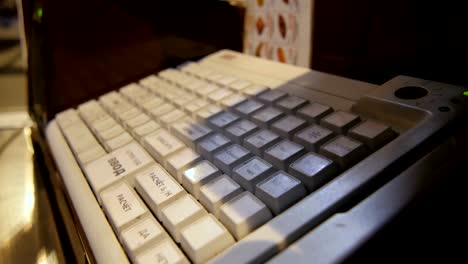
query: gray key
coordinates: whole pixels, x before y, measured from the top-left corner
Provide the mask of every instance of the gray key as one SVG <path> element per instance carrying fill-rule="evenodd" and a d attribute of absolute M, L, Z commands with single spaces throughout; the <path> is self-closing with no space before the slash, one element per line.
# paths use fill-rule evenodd
<path fill-rule="evenodd" d="M 292 115 L 286 115 L 288 116 L 284 117 L 277 121 L 273 123 L 271 127 L 272 131 L 277 133 L 284 138 L 291 139 L 292 139 L 293 135 L 307 126 L 307 122 L 304 120 L 300 118 L 296 117 Z"/>
<path fill-rule="evenodd" d="M 244 143 L 243 145 L 253 153 L 258 156 L 263 157 L 263 153 L 264 151 L 282 140 L 280 136 L 267 129 L 264 129 L 244 139 Z"/>
<path fill-rule="evenodd" d="M 277 215 L 298 201 L 306 195 L 306 190 L 303 184 L 298 180 L 282 171 L 278 171 L 278 172 L 256 185 L 255 195 L 268 206 L 273 213 Z"/>
<path fill-rule="evenodd" d="M 227 147 L 215 153 L 213 157 L 213 163 L 226 174 L 230 176 L 232 175 L 232 170 L 237 166 L 251 157 L 251 152 L 241 146 L 237 144 L 232 145 Z"/>
<path fill-rule="evenodd" d="M 173 125 L 174 131 L 177 136 L 188 146 L 194 150 L 196 146 L 196 142 L 200 140 L 210 134 L 213 131 L 211 129 L 204 125 L 193 122 L 179 122 L 174 124 Z"/>
<path fill-rule="evenodd" d="M 232 140 L 236 143 L 241 145 L 243 142 L 244 138 L 253 133 L 258 129 L 258 126 L 254 123 L 250 121 L 243 119 L 240 120 L 228 126 L 225 130 L 225 134 Z"/>
<path fill-rule="evenodd" d="M 233 143 L 232 142 L 232 141 L 227 138 L 223 135 L 219 133 L 215 133 L 201 140 L 198 144 L 197 150 L 199 154 L 203 156 L 206 159 L 213 161 L 213 154 L 217 151 Z"/>
<path fill-rule="evenodd" d="M 245 118 L 249 118 L 253 113 L 261 109 L 265 106 L 264 104 L 255 100 L 248 100 L 244 102 L 235 107 L 233 111 Z"/>
<path fill-rule="evenodd" d="M 290 165 L 289 169 L 289 173 L 298 179 L 303 182 L 309 191 L 313 191 L 329 181 L 338 174 L 339 168 L 333 161 L 329 159 L 314 153 L 308 153 Z"/>
<path fill-rule="evenodd" d="M 318 125 L 313 125 L 295 134 L 293 138 L 294 141 L 306 147 L 308 151 L 318 152 L 320 146 L 330 140 L 334 137 L 334 133 L 330 130 L 325 128 Z"/>
<path fill-rule="evenodd" d="M 232 178 L 246 190 L 254 194 L 256 184 L 263 180 L 272 174 L 276 169 L 269 163 L 257 157 L 255 157 L 237 166 L 233 171 Z"/>
<path fill-rule="evenodd" d="M 284 116 L 284 112 L 274 107 L 267 107 L 255 113 L 251 118 L 255 123 L 261 127 L 266 128 L 270 127 L 274 122 L 278 120 L 282 117 Z"/>
<path fill-rule="evenodd" d="M 333 110 L 331 107 L 317 103 L 312 103 L 310 104 L 305 106 L 299 109 L 296 114 L 300 117 L 312 123 L 317 123 L 324 117 L 329 114 L 333 112 Z"/>
<path fill-rule="evenodd" d="M 357 125 L 349 130 L 348 135 L 349 136 L 358 140 L 362 142 L 368 146 L 371 150 L 375 150 L 381 147 L 393 139 L 397 134 L 388 126 L 384 124 L 374 120 L 367 120 Z"/>
<path fill-rule="evenodd" d="M 321 120 L 320 125 L 330 129 L 335 132 L 340 134 L 344 134 L 349 129 L 360 122 L 360 117 L 357 115 L 348 112 L 342 111 L 336 111 L 326 116 Z"/>
<path fill-rule="evenodd" d="M 239 116 L 230 112 L 225 111 L 213 117 L 208 120 L 208 124 L 213 128 L 219 131 L 220 131 L 232 123 L 238 120 Z"/>
<path fill-rule="evenodd" d="M 264 153 L 264 159 L 280 170 L 287 171 L 289 165 L 305 153 L 305 148 L 302 146 L 289 140 L 284 140 L 279 143 L 268 149 Z"/>
<path fill-rule="evenodd" d="M 297 111 L 300 108 L 308 104 L 307 100 L 303 98 L 295 96 L 288 96 L 280 100 L 275 103 L 279 108 L 288 113 L 293 113 Z"/>
<path fill-rule="evenodd" d="M 363 158 L 366 155 L 364 146 L 361 142 L 357 141 L 345 136 L 339 136 L 321 146 L 320 150 L 320 154 L 333 160 L 339 164 L 342 169 L 346 169 Z"/>
<path fill-rule="evenodd" d="M 257 98 L 263 102 L 267 104 L 272 104 L 281 99 L 286 97 L 287 95 L 287 93 L 283 91 L 276 89 L 274 90 L 270 90 L 263 93 L 258 96 Z"/>

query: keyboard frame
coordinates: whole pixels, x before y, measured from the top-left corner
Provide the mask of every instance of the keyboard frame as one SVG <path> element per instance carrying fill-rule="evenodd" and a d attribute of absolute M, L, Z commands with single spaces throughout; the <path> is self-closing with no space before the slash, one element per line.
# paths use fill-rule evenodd
<path fill-rule="evenodd" d="M 400 173 L 433 148 L 433 139 L 441 129 L 448 126 L 462 112 L 449 101 L 461 91 L 459 87 L 402 76 L 395 78 L 381 86 L 366 83 L 289 65 L 281 64 L 244 55 L 232 51 L 224 50 L 204 58 L 200 63 L 224 71 L 230 71 L 254 81 L 315 101 L 327 104 L 336 109 L 351 110 L 365 117 L 373 117 L 385 121 L 399 132 L 400 136 L 373 154 L 340 175 L 323 187 L 309 195 L 295 205 L 252 233 L 229 249 L 214 259 L 213 263 L 229 263 L 262 262 L 267 260 L 322 222 L 332 216 L 351 198 L 359 197 L 361 191 L 369 188 L 373 190 L 395 177 L 395 174 L 386 175 L 389 169 L 394 169 L 396 162 L 406 160 L 405 167 L 400 168 Z M 57 168 L 63 183 L 63 190 L 67 195 L 83 232 L 81 236 L 84 244 L 88 245 L 92 252 L 87 252 L 95 262 L 107 262 L 116 261 L 123 263 L 128 260 L 96 200 L 82 172 L 58 127 L 56 121 L 52 120 L 46 127 L 46 138 Z M 396 89 L 408 85 L 422 86 L 431 88 L 431 97 L 423 100 L 401 100 L 392 95 Z M 285 229 L 285 225 L 299 227 L 299 231 L 295 231 L 286 241 L 279 234 L 290 231 Z M 438 108 L 449 105 L 451 111 L 441 112 Z M 442 89 L 444 90 L 433 98 L 432 94 Z M 359 170 L 367 170 L 367 174 L 363 175 Z M 261 243 L 250 244 L 261 239 Z M 302 212 L 308 212 L 306 218 Z M 294 221 L 285 222 L 287 218 Z M 364 194 L 370 194 L 368 189 Z"/>

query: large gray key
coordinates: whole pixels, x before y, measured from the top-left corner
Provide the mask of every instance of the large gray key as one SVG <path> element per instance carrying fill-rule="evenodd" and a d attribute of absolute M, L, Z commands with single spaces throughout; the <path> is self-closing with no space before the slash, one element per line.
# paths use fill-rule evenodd
<path fill-rule="evenodd" d="M 277 133 L 284 138 L 291 139 L 292 139 L 293 135 L 307 126 L 307 122 L 304 120 L 295 116 L 291 115 L 287 115 L 286 117 L 282 118 L 274 123 L 273 123 L 271 127 L 272 131 L 276 132 Z"/>
<path fill-rule="evenodd" d="M 221 150 L 214 154 L 213 160 L 214 164 L 226 174 L 230 176 L 232 174 L 232 170 L 241 163 L 245 161 L 252 156 L 248 150 L 237 144 L 232 145 L 227 147 Z"/>
<path fill-rule="evenodd" d="M 245 118 L 249 118 L 253 113 L 261 109 L 265 106 L 264 104 L 255 100 L 248 100 L 236 106 L 234 109 L 235 112 Z"/>
<path fill-rule="evenodd" d="M 242 119 L 228 126 L 225 130 L 226 135 L 237 144 L 242 144 L 244 139 L 244 138 L 258 130 L 258 126 L 254 123 L 248 120 Z"/>
<path fill-rule="evenodd" d="M 325 128 L 318 125 L 313 125 L 295 134 L 293 138 L 294 141 L 306 147 L 308 151 L 318 152 L 321 145 L 330 140 L 334 137 L 334 133 L 330 130 Z"/>
<path fill-rule="evenodd" d="M 288 113 L 292 113 L 296 112 L 299 108 L 308 104 L 307 100 L 303 98 L 295 96 L 288 96 L 280 100 L 275 103 L 279 108 Z"/>
<path fill-rule="evenodd" d="M 284 116 L 284 112 L 277 108 L 273 107 L 267 107 L 255 113 L 251 118 L 255 123 L 261 127 L 266 128 L 270 127 L 271 125 L 282 117 Z"/>
<path fill-rule="evenodd" d="M 366 144 L 371 150 L 375 150 L 379 148 L 393 139 L 397 134 L 388 126 L 384 124 L 374 120 L 367 120 L 357 125 L 348 131 L 348 136 L 352 137 Z"/>
<path fill-rule="evenodd" d="M 331 160 L 317 154 L 313 153 L 308 153 L 308 154 L 300 158 L 296 161 L 290 165 L 289 173 L 304 183 L 309 191 L 313 191 L 330 180 L 338 174 L 338 168 L 336 164 Z"/>
<path fill-rule="evenodd" d="M 288 140 L 284 140 L 270 148 L 265 151 L 264 156 L 265 160 L 269 162 L 278 169 L 286 171 L 291 163 L 304 154 L 305 154 L 305 148 L 298 144 Z"/>
<path fill-rule="evenodd" d="M 213 161 L 213 154 L 219 150 L 231 144 L 233 142 L 223 135 L 219 133 L 215 133 L 201 140 L 198 144 L 198 146 L 197 151 L 206 159 Z"/>
<path fill-rule="evenodd" d="M 345 136 L 340 136 L 332 140 L 321 146 L 319 153 L 333 160 L 339 164 L 342 169 L 345 169 L 357 162 L 365 156 L 365 150 L 364 146 L 361 142 L 357 141 Z"/>
<path fill-rule="evenodd" d="M 306 195 L 306 190 L 303 184 L 298 180 L 282 171 L 280 171 L 256 185 L 255 195 L 262 201 L 267 205 L 274 214 L 278 214 L 280 213 L 302 198 Z"/>
<path fill-rule="evenodd" d="M 349 129 L 360 122 L 360 117 L 357 115 L 348 112 L 342 111 L 336 111 L 326 116 L 321 120 L 320 124 L 325 127 L 330 129 L 335 132 L 341 134 L 343 134 Z"/>
<path fill-rule="evenodd" d="M 246 190 L 254 193 L 256 184 L 266 178 L 274 172 L 275 168 L 269 163 L 257 157 L 255 157 L 243 163 L 234 169 L 233 173 L 232 178 L 238 183 Z"/>
<path fill-rule="evenodd" d="M 263 129 L 248 137 L 244 139 L 244 143 L 243 145 L 253 153 L 258 156 L 263 157 L 263 153 L 264 151 L 282 140 L 280 136 L 267 129 Z"/>
<path fill-rule="evenodd" d="M 331 107 L 317 103 L 312 103 L 310 104 L 305 106 L 299 109 L 296 114 L 300 117 L 312 123 L 317 123 L 325 116 L 331 113 L 332 113 L 333 109 Z"/>

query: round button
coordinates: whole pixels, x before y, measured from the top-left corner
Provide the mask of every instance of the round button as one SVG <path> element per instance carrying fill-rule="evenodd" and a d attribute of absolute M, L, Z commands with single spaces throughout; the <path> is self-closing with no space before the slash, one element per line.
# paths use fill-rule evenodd
<path fill-rule="evenodd" d="M 421 98 L 427 95 L 428 93 L 429 92 L 425 89 L 421 87 L 413 86 L 406 86 L 408 87 L 403 87 L 396 90 L 394 93 L 395 96 L 401 99 L 405 99 L 412 100 Z"/>

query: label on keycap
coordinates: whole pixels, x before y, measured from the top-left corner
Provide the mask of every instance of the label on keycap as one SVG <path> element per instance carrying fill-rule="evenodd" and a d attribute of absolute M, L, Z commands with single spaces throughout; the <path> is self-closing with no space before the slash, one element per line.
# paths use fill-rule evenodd
<path fill-rule="evenodd" d="M 159 162 L 164 164 L 167 157 L 171 154 L 178 150 L 183 149 L 184 145 L 181 141 L 176 138 L 166 130 L 161 129 L 156 132 L 145 137 L 143 141 L 149 151 Z"/>

